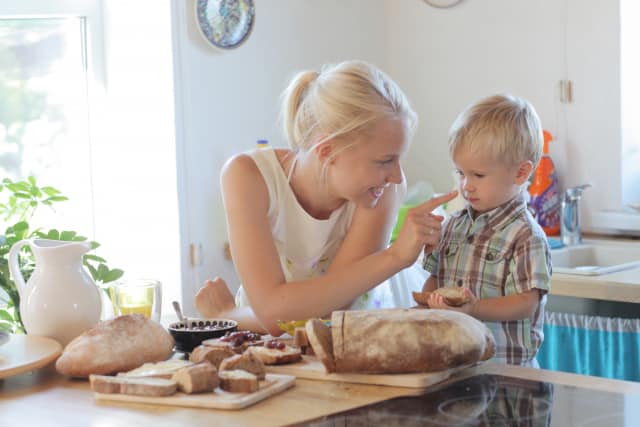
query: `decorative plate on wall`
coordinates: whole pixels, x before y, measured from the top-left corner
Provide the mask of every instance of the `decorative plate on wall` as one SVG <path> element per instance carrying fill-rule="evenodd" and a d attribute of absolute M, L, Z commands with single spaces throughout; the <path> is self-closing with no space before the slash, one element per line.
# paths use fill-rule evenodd
<path fill-rule="evenodd" d="M 252 30 L 255 12 L 254 0 L 197 0 L 196 11 L 196 15 L 198 26 L 203 36 L 213 45 L 219 48 L 226 49 L 232 49 L 237 47 L 244 42 Z"/>

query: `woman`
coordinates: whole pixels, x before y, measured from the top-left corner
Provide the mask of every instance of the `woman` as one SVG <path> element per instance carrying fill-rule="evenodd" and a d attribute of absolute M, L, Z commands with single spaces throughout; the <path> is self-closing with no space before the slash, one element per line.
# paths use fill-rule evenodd
<path fill-rule="evenodd" d="M 400 160 L 408 148 L 417 117 L 399 87 L 385 74 L 371 65 L 360 61 L 347 61 L 334 66 L 325 66 L 321 72 L 305 71 L 296 76 L 284 93 L 282 112 L 285 134 L 292 149 L 263 149 L 237 155 L 227 162 L 222 170 L 221 181 L 233 261 L 243 285 L 238 293 L 238 307 L 222 279 L 208 281 L 196 295 L 196 306 L 203 316 L 232 318 L 239 322 L 239 328 L 281 335 L 276 320 L 304 319 L 322 316 L 334 310 L 349 307 L 358 297 L 414 262 L 423 248 L 428 251 L 438 243 L 442 218 L 430 212 L 439 205 L 455 197 L 455 192 L 431 200 L 411 210 L 396 241 L 387 247 L 398 209 L 405 195 L 406 186 Z"/>

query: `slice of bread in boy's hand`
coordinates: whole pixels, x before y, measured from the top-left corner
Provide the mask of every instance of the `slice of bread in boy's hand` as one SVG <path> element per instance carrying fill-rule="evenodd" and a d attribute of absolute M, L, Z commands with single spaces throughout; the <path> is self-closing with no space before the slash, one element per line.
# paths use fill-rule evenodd
<path fill-rule="evenodd" d="M 428 300 L 431 293 L 437 294 L 443 297 L 445 303 L 450 306 L 459 307 L 471 301 L 464 288 L 460 287 L 445 287 L 443 288 L 439 288 L 432 292 L 425 291 L 426 292 L 413 292 L 413 298 L 419 305 L 428 306 Z"/>
<path fill-rule="evenodd" d="M 311 319 L 306 322 L 305 328 L 309 342 L 311 345 L 315 354 L 325 367 L 328 373 L 335 372 L 336 368 L 333 349 L 332 331 L 321 319 Z"/>

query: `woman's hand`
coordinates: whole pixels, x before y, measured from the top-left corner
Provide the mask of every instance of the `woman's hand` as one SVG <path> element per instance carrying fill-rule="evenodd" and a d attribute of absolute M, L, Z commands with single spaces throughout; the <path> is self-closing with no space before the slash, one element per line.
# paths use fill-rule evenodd
<path fill-rule="evenodd" d="M 468 315 L 473 315 L 473 311 L 476 303 L 478 300 L 470 289 L 466 288 L 465 287 L 464 291 L 466 295 L 469 299 L 469 302 L 461 306 L 457 307 L 448 305 L 445 301 L 444 297 L 434 292 L 433 291 L 429 297 L 428 302 L 429 308 L 436 309 L 444 309 L 461 312 Z"/>
<path fill-rule="evenodd" d="M 444 195 L 432 198 L 408 211 L 401 230 L 397 238 L 389 249 L 392 254 L 402 262 L 404 266 L 408 266 L 414 263 L 423 247 L 431 251 L 439 244 L 443 217 L 432 214 L 432 211 L 442 204 L 454 199 L 457 195 L 457 191 L 453 191 Z"/>

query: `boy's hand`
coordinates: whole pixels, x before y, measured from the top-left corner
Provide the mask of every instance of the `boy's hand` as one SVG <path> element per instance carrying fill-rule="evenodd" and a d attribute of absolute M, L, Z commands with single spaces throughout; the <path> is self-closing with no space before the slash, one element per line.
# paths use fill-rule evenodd
<path fill-rule="evenodd" d="M 461 312 L 468 315 L 472 315 L 474 306 L 478 300 L 469 288 L 464 289 L 466 295 L 469 299 L 469 302 L 461 306 L 457 307 L 451 306 L 447 304 L 442 296 L 436 293 L 432 293 L 429 297 L 428 303 L 430 308 L 435 309 L 443 309 Z"/>

